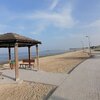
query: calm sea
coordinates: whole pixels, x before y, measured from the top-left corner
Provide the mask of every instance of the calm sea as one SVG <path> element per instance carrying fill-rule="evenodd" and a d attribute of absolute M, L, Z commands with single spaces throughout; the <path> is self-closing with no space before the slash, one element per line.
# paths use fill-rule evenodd
<path fill-rule="evenodd" d="M 47 50 L 45 51 L 41 51 L 39 52 L 39 56 L 47 56 L 59 54 L 64 53 L 69 51 L 61 50 Z M 0 54 L 0 63 L 4 63 L 8 62 L 8 54 L 6 53 L 2 53 L 4 54 Z M 28 53 L 26 52 L 19 52 L 18 57 L 20 58 L 18 59 L 23 59 L 28 58 Z M 36 53 L 34 51 L 32 54 L 32 57 L 35 57 L 36 55 Z M 14 53 L 11 54 L 12 60 L 14 60 Z"/>

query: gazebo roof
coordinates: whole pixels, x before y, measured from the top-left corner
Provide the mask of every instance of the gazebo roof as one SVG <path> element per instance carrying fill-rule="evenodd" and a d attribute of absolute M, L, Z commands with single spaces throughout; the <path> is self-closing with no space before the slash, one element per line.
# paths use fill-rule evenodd
<path fill-rule="evenodd" d="M 0 37 L 0 45 L 1 49 L 3 47 L 14 47 L 15 43 L 18 43 L 19 48 L 20 47 L 31 46 L 39 44 L 41 44 L 41 42 L 40 41 L 29 38 L 15 33 L 4 33 L 6 34 L 1 34 Z"/>

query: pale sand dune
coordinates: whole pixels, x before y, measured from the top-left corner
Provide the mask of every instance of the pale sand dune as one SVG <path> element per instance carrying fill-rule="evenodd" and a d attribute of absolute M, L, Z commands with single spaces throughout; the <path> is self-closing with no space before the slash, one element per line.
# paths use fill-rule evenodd
<path fill-rule="evenodd" d="M 40 69 L 48 72 L 69 72 L 71 69 L 84 60 L 89 57 L 88 53 L 84 53 L 83 51 L 78 51 L 74 52 L 71 52 L 58 55 L 53 56 L 49 56 L 41 58 L 40 59 Z"/>
<path fill-rule="evenodd" d="M 21 84 L 10 84 L 0 85 L 0 100 L 43 100 L 44 96 L 45 98 L 46 96 L 51 90 L 55 88 L 55 86 L 50 85 L 46 85 L 38 83 L 29 82 L 25 82 Z"/>

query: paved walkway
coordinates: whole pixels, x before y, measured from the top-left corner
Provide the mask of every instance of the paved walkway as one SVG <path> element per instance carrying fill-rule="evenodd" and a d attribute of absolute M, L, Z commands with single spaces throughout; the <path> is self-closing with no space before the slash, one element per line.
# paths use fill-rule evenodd
<path fill-rule="evenodd" d="M 76 68 L 73 71 L 66 79 L 56 90 L 52 95 L 53 96 L 50 96 L 49 100 L 100 100 L 100 55 L 96 55 L 95 58 L 92 58 L 87 60 L 81 64 Z"/>
<path fill-rule="evenodd" d="M 68 75 L 66 74 L 59 73 L 55 73 L 40 71 L 37 72 L 33 71 L 22 70 L 20 71 L 21 75 L 21 79 L 24 80 L 38 82 L 42 83 L 55 85 L 58 86 L 63 82 Z M 27 75 L 24 74 L 28 73 L 27 74 Z"/>
<path fill-rule="evenodd" d="M 50 84 L 58 86 L 63 82 L 68 75 L 66 74 L 58 73 L 54 73 L 41 71 L 37 71 L 29 70 L 21 69 L 19 70 L 20 78 L 21 80 L 30 81 L 38 82 L 41 83 Z M 15 71 L 13 70 L 7 69 L 9 70 L 0 70 L 0 72 L 3 72 L 3 75 L 4 79 L 0 79 L 0 83 L 4 83 L 2 84 L 7 83 L 16 83 L 16 81 L 14 79 L 15 75 Z"/>
<path fill-rule="evenodd" d="M 48 100 L 100 100 L 100 54 L 96 54 L 95 57 L 87 60 L 81 64 L 76 68 L 68 75 L 67 74 L 51 73 L 40 71 L 34 72 L 36 71 L 28 70 L 30 71 L 24 70 L 25 69 L 20 70 L 20 77 L 22 80 L 38 82 L 47 84 L 51 84 L 59 86 L 55 91 L 50 97 Z M 14 70 L 0 70 L 1 71 L 3 72 L 4 78 L 5 79 L 0 79 L 0 83 L 17 83 L 14 80 Z"/>

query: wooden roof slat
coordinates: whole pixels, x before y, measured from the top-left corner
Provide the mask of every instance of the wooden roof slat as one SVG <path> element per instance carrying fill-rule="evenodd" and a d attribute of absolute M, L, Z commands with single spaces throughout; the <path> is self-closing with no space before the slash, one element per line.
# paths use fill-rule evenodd
<path fill-rule="evenodd" d="M 19 48 L 20 47 L 30 46 L 28 45 L 33 46 L 38 44 L 42 44 L 41 43 L 40 41 L 29 38 L 15 33 L 4 33 L 6 34 L 1 34 L 0 37 L 0 47 L 8 47 L 9 44 L 11 47 L 14 47 L 14 44 L 17 43 L 19 44 Z"/>

